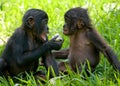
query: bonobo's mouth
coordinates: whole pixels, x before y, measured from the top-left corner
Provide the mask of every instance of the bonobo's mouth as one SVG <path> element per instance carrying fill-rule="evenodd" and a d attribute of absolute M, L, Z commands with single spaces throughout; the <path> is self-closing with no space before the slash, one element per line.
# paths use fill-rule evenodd
<path fill-rule="evenodd" d="M 47 33 L 46 32 L 42 32 L 40 35 L 40 39 L 44 42 L 45 41 L 47 41 Z"/>
<path fill-rule="evenodd" d="M 63 33 L 64 35 L 68 35 L 69 31 L 67 29 L 63 29 Z"/>

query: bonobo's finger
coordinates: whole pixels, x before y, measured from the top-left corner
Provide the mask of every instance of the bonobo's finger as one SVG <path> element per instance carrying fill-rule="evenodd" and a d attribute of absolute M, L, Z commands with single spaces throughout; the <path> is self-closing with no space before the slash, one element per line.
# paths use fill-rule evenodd
<path fill-rule="evenodd" d="M 60 35 L 57 35 L 55 36 L 50 40 L 56 40 L 59 36 Z"/>

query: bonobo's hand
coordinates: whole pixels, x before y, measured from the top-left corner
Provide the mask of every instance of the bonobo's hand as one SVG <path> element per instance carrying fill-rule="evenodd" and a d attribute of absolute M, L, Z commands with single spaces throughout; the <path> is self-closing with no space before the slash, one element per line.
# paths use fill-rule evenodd
<path fill-rule="evenodd" d="M 56 36 L 47 42 L 45 43 L 49 46 L 50 50 L 59 50 L 62 46 L 63 40 L 58 40 L 60 41 L 56 40 L 59 36 L 58 35 Z"/>

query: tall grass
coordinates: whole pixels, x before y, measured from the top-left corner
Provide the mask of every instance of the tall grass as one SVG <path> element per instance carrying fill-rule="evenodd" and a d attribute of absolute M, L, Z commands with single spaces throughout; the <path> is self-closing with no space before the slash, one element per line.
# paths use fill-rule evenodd
<path fill-rule="evenodd" d="M 114 50 L 120 60 L 120 34 L 120 1 L 118 0 L 0 0 L 0 45 L 1 43 L 0 49 L 0 53 L 2 53 L 5 44 L 7 40 L 12 34 L 16 28 L 20 26 L 21 24 L 22 17 L 26 10 L 30 9 L 31 8 L 38 8 L 43 10 L 46 11 L 49 17 L 49 24 L 48 24 L 50 29 L 49 38 L 51 38 L 54 34 L 59 33 L 64 39 L 65 40 L 62 48 L 65 48 L 69 46 L 68 44 L 69 42 L 68 38 L 63 35 L 62 33 L 62 29 L 64 22 L 64 13 L 69 9 L 73 7 L 80 6 L 86 8 L 88 8 L 89 14 L 92 20 L 92 23 Z M 69 76 L 64 75 L 59 77 L 56 77 L 50 80 L 46 80 L 46 83 L 44 84 L 39 80 L 35 80 L 35 79 L 32 74 L 27 74 L 26 78 L 19 77 L 17 76 L 14 80 L 10 77 L 7 79 L 0 77 L 0 86 L 10 86 L 8 85 L 14 86 L 17 82 L 20 86 L 24 85 L 31 86 L 35 85 L 34 86 L 38 83 L 44 86 L 44 85 L 49 86 L 120 86 L 120 76 L 119 72 L 116 72 L 104 57 L 105 56 L 101 55 L 101 60 L 94 73 L 91 73 L 91 76 L 86 78 L 87 79 L 83 79 L 79 73 L 77 74 L 69 70 Z"/>

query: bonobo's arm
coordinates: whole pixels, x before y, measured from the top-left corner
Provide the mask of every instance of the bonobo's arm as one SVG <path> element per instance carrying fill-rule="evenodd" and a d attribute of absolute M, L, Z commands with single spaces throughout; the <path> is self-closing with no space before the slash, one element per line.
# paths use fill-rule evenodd
<path fill-rule="evenodd" d="M 113 51 L 107 44 L 104 40 L 95 29 L 91 29 L 87 31 L 87 35 L 91 42 L 102 52 L 103 52 L 103 53 L 107 58 L 111 64 L 112 64 L 114 68 L 120 71 L 120 64 L 117 58 L 117 57 Z"/>
<path fill-rule="evenodd" d="M 51 51 L 46 52 L 42 57 L 42 60 L 45 65 L 45 66 L 47 70 L 49 66 L 49 68 L 52 67 L 54 71 L 53 71 L 50 69 L 50 77 L 53 77 L 54 76 L 53 72 L 57 75 L 58 76 L 59 75 L 57 63 L 56 63 L 55 59 L 52 54 Z"/>
<path fill-rule="evenodd" d="M 16 39 L 16 41 L 13 40 L 12 44 L 9 44 L 13 47 L 11 47 L 13 51 L 13 53 L 12 51 L 14 59 L 16 59 L 16 63 L 20 66 L 23 66 L 28 64 L 36 60 L 48 51 L 53 50 L 51 49 L 56 49 L 56 50 L 61 48 L 62 44 L 62 42 L 58 42 L 54 41 L 54 37 L 53 39 L 47 42 L 35 49 L 34 50 L 24 51 L 23 43 L 21 43 L 25 40 Z"/>
<path fill-rule="evenodd" d="M 53 56 L 57 59 L 67 59 L 69 53 L 69 49 L 61 49 L 63 50 L 56 51 L 52 51 Z"/>
<path fill-rule="evenodd" d="M 19 44 L 18 48 L 14 49 L 14 58 L 16 58 L 17 63 L 19 66 L 23 66 L 32 62 L 36 60 L 40 57 L 47 51 L 49 50 L 48 47 L 49 46 L 46 46 L 45 44 L 41 46 L 36 49 L 25 52 L 21 50 L 23 50 L 23 46 L 20 46 Z"/>

